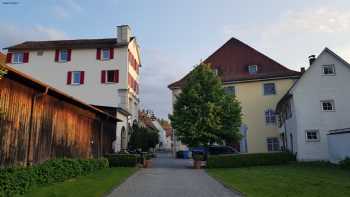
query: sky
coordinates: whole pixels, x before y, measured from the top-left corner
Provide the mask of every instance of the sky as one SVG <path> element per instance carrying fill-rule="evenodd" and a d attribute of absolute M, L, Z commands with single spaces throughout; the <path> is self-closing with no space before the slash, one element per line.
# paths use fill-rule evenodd
<path fill-rule="evenodd" d="M 272 0 L 161 0 L 27 0 L 0 0 L 0 47 L 3 48 L 27 40 L 45 40 L 116 37 L 116 25 L 128 24 L 136 37 L 141 48 L 142 67 L 141 72 L 140 95 L 142 108 L 153 110 L 158 117 L 167 118 L 172 109 L 171 98 L 171 93 L 167 86 L 171 83 L 179 79 L 191 70 L 196 64 L 205 59 L 232 37 L 237 38 L 289 68 L 295 70 L 308 66 L 307 57 L 312 54 L 319 54 L 326 46 L 350 62 L 350 0 L 334 0 L 330 1 L 320 0 L 292 0 L 288 1 Z"/>

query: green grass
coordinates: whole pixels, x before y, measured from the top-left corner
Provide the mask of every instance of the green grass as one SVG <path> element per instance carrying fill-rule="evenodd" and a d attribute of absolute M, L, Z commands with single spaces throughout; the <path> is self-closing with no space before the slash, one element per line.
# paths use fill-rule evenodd
<path fill-rule="evenodd" d="M 224 183 L 225 185 L 250 197 L 289 197 L 293 196 L 304 197 L 314 197 L 318 196 L 327 197 L 335 197 L 350 196 L 350 171 L 341 170 L 341 169 L 327 165 L 320 165 L 314 164 L 310 165 L 296 164 L 289 164 L 291 165 L 273 166 L 265 166 L 229 169 L 208 169 L 207 173 Z"/>
<path fill-rule="evenodd" d="M 83 197 L 100 197 L 109 192 L 115 187 L 124 181 L 128 177 L 134 173 L 138 169 L 134 168 L 106 168 L 89 175 L 68 180 L 64 182 L 58 183 L 51 185 L 39 187 L 35 188 L 23 196 L 28 197 Z"/>

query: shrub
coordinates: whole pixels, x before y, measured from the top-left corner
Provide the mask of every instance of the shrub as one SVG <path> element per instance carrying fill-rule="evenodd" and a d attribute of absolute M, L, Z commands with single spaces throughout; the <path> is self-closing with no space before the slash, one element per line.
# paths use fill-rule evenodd
<path fill-rule="evenodd" d="M 138 161 L 138 156 L 133 154 L 110 154 L 112 155 L 107 155 L 108 160 L 111 167 L 134 167 L 137 165 Z"/>
<path fill-rule="evenodd" d="M 340 162 L 339 164 L 341 168 L 345 169 L 349 169 L 350 171 L 350 158 L 348 157 L 343 160 L 341 161 Z"/>
<path fill-rule="evenodd" d="M 204 159 L 204 155 L 202 154 L 193 154 L 192 156 L 193 160 L 198 161 L 203 161 Z"/>
<path fill-rule="evenodd" d="M 210 156 L 208 157 L 207 166 L 209 168 L 227 168 L 244 167 L 249 166 L 270 165 L 274 165 L 283 164 L 287 163 L 291 161 L 295 161 L 295 156 L 289 153 L 283 153 L 285 152 L 281 153 L 266 153 L 248 154 L 226 155 L 220 155 Z"/>
<path fill-rule="evenodd" d="M 32 167 L 24 168 L 9 168 L 0 170 L 0 196 L 13 196 L 19 194 L 23 194 L 35 185 L 51 184 L 52 183 L 64 181 L 68 179 L 83 175 L 85 175 L 97 170 L 108 167 L 108 160 L 104 159 L 93 159 L 89 160 L 71 159 L 56 159 L 54 160 L 50 160 L 38 165 Z"/>

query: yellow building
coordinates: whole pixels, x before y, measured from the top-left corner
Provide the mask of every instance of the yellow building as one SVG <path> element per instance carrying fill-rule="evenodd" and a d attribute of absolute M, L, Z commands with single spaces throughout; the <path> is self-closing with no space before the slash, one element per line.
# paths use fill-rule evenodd
<path fill-rule="evenodd" d="M 279 135 L 276 116 L 274 110 L 278 102 L 292 85 L 296 79 L 300 78 L 300 73 L 287 68 L 242 42 L 233 37 L 203 62 L 210 64 L 214 70 L 222 80 L 224 85 L 225 91 L 235 97 L 240 101 L 242 107 L 243 121 L 241 128 L 241 132 L 244 137 L 236 148 L 243 152 L 256 153 L 260 152 L 279 151 L 281 146 L 279 142 Z M 173 83 L 168 86 L 172 91 L 174 104 L 176 97 L 181 91 L 181 87 L 185 84 L 188 74 L 180 80 Z"/>

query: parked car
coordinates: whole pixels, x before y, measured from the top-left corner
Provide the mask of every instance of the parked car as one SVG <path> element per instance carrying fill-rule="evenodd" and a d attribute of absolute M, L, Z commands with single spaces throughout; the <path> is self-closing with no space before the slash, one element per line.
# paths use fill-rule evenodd
<path fill-rule="evenodd" d="M 207 160 L 209 154 L 210 155 L 214 155 L 231 154 L 238 154 L 238 151 L 235 149 L 229 146 L 213 145 L 212 146 L 204 147 L 195 147 L 191 149 L 193 155 L 194 154 L 200 154 L 204 155 L 203 160 Z"/>

